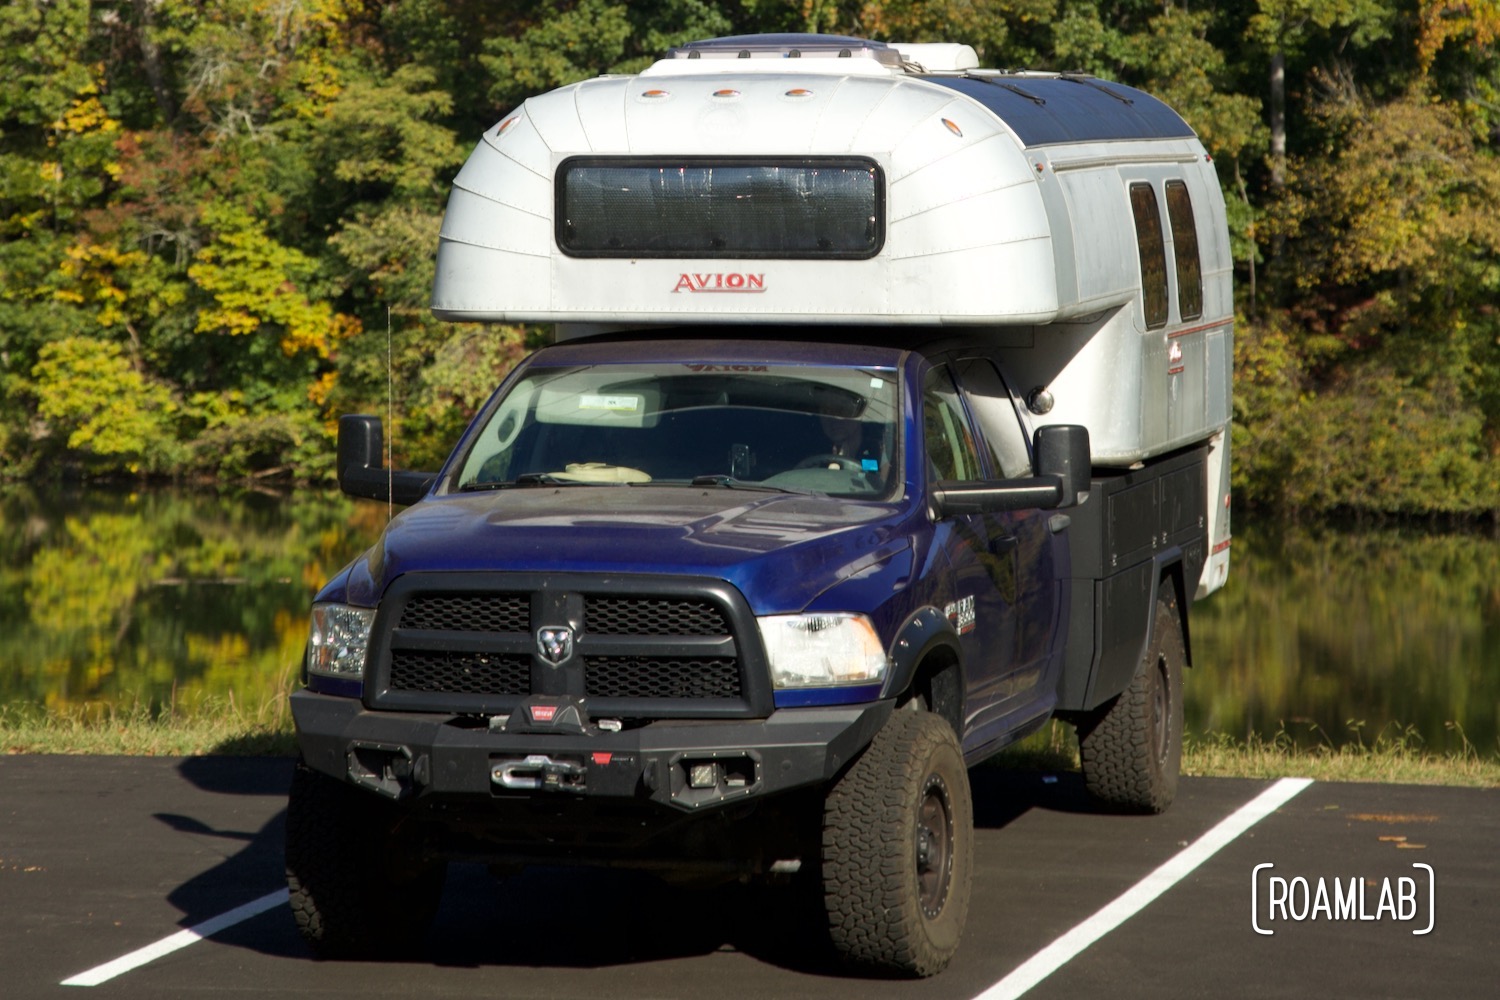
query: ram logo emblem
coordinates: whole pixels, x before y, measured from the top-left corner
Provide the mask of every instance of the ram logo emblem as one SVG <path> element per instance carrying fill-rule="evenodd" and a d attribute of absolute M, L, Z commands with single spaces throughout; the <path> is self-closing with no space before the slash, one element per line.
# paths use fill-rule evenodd
<path fill-rule="evenodd" d="M 537 630 L 537 646 L 541 656 L 552 665 L 560 664 L 572 655 L 574 638 L 572 629 L 568 627 L 548 627 Z"/>

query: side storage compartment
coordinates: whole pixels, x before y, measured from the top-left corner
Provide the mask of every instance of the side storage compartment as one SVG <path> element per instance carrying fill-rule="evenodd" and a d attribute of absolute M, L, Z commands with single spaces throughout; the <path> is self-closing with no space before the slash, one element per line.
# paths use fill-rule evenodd
<path fill-rule="evenodd" d="M 1072 605 L 1066 656 L 1058 693 L 1058 714 L 1077 725 L 1084 782 L 1095 798 L 1115 808 L 1147 812 L 1163 812 L 1175 796 L 1183 730 L 1183 668 L 1191 664 L 1187 609 L 1208 554 L 1207 447 L 1198 447 L 1113 476 L 1094 476 L 1088 501 L 1070 513 L 1073 575 L 1068 581 Z"/>
<path fill-rule="evenodd" d="M 1070 589 L 1071 613 L 1063 674 L 1059 685 L 1057 711 L 1067 713 L 1092 710 L 1124 691 L 1130 685 L 1152 632 L 1157 595 L 1164 586 L 1175 588 L 1187 659 L 1191 663 L 1187 608 L 1207 557 L 1206 489 L 1206 446 L 1179 452 L 1131 470 L 1092 477 L 1088 502 L 1068 511 L 1072 570 L 1064 585 Z"/>

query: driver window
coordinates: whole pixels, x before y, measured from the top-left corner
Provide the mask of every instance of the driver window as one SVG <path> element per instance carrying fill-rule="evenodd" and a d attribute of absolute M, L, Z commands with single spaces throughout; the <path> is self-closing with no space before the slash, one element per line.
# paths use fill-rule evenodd
<path fill-rule="evenodd" d="M 923 398 L 923 421 L 929 480 L 969 481 L 983 478 L 974 438 L 951 374 L 946 367 L 938 367 L 929 372 L 924 381 Z"/>
<path fill-rule="evenodd" d="M 992 362 L 981 358 L 971 358 L 958 362 L 957 366 L 965 397 L 988 446 L 993 464 L 1003 479 L 1026 478 L 1034 473 L 1025 433 L 1020 423 L 1012 396 Z"/>

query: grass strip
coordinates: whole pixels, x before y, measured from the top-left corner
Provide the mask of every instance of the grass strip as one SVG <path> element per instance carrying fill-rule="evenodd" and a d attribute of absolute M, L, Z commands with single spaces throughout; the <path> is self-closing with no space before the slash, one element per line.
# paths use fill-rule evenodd
<path fill-rule="evenodd" d="M 216 755 L 259 756 L 295 755 L 297 751 L 291 716 L 283 696 L 254 711 L 246 711 L 231 701 L 201 704 L 190 712 L 139 705 L 123 707 L 89 705 L 63 712 L 51 712 L 36 706 L 0 706 L 0 754 L 39 754 L 169 756 L 174 757 Z"/>
<path fill-rule="evenodd" d="M 1427 749 L 1413 727 L 1390 724 L 1368 744 L 1362 737 L 1362 723 L 1349 724 L 1355 738 L 1337 745 L 1314 728 L 1309 733 L 1322 741 L 1305 746 L 1284 729 L 1269 738 L 1253 734 L 1242 740 L 1223 734 L 1188 734 L 1183 742 L 1182 774 L 1191 776 L 1261 778 L 1306 777 L 1325 782 L 1360 782 L 1500 788 L 1500 755 L 1482 756 L 1465 737 L 1458 752 L 1437 752 Z M 999 767 L 1062 773 L 1079 771 L 1077 745 L 1070 726 L 1054 720 L 1036 733 L 1001 752 L 991 763 Z"/>

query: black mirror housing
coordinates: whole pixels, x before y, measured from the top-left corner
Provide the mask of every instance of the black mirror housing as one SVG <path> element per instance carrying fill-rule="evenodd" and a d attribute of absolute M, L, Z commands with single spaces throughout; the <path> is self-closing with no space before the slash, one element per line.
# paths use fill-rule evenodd
<path fill-rule="evenodd" d="M 1057 476 L 1061 481 L 1062 497 L 1057 507 L 1071 507 L 1081 503 L 1087 498 L 1091 481 L 1091 449 L 1088 429 L 1080 425 L 1057 424 L 1041 427 L 1036 432 L 1034 450 L 1037 474 L 1042 477 Z"/>
<path fill-rule="evenodd" d="M 345 415 L 340 418 L 337 448 L 337 472 L 340 489 L 347 495 L 404 505 L 415 503 L 427 493 L 436 479 L 436 473 L 385 470 L 383 459 L 383 426 L 380 417 L 365 415 Z"/>
<path fill-rule="evenodd" d="M 1077 425 L 1050 425 L 1037 430 L 1034 450 L 1036 475 L 1028 478 L 986 481 L 937 483 L 931 489 L 931 504 L 937 517 L 1027 509 L 1058 509 L 1076 506 L 1087 498 L 1091 480 L 1091 453 L 1087 428 Z"/>

